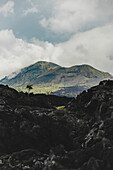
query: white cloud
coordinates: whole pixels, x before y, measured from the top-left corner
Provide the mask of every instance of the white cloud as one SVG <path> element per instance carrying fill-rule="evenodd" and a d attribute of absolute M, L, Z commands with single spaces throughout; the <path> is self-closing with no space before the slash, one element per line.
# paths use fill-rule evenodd
<path fill-rule="evenodd" d="M 113 47 L 112 49 L 113 39 L 112 35 L 113 33 L 113 23 L 112 25 L 108 25 L 103 27 L 99 27 L 89 31 L 75 35 L 68 41 L 64 43 L 59 44 L 59 47 L 63 50 L 62 59 L 59 55 L 59 59 L 57 58 L 60 62 L 62 65 L 65 61 L 65 65 L 70 66 L 68 65 L 79 64 L 85 64 L 83 63 L 89 64 L 99 69 L 104 71 L 108 71 L 113 74 L 113 60 L 111 60 L 111 56 L 113 56 Z"/>
<path fill-rule="evenodd" d="M 29 43 L 24 40 L 16 38 L 12 30 L 4 30 L 0 31 L 0 78 L 1 78 L 19 69 L 29 65 L 40 60 L 44 60 L 54 62 L 63 66 L 68 66 L 82 64 L 90 64 L 95 67 L 102 70 L 107 71 L 108 71 L 113 74 L 113 61 L 111 56 L 113 56 L 113 24 L 109 25 L 107 25 L 103 27 L 99 27 L 92 30 L 83 33 L 79 33 L 73 36 L 69 41 L 62 43 L 54 45 L 52 43 L 40 41 L 36 39 L 32 39 L 31 43 Z"/>
<path fill-rule="evenodd" d="M 17 39 L 13 33 L 12 30 L 4 30 L 0 31 L 0 78 L 5 77 L 3 76 L 8 75 L 13 72 L 30 64 L 38 61 L 39 60 L 46 60 L 50 61 L 51 56 L 55 54 L 56 53 L 55 50 L 56 50 L 54 46 L 50 43 L 46 42 L 41 43 L 29 43 L 21 39 Z M 58 54 L 58 49 L 57 52 Z"/>
<path fill-rule="evenodd" d="M 2 6 L 0 6 L 0 13 L 4 16 L 6 17 L 12 14 L 14 14 L 14 2 L 12 1 L 8 1 L 7 3 Z"/>
<path fill-rule="evenodd" d="M 105 23 L 109 21 L 109 17 L 113 15 L 113 0 L 92 0 L 94 1 L 88 0 L 58 0 L 54 2 L 54 7 L 50 10 L 52 10 L 51 16 L 43 16 L 43 18 L 40 22 L 42 26 L 46 28 L 47 27 L 54 32 L 59 33 L 67 32 L 70 33 L 75 32 L 89 28 L 92 26 L 98 25 L 98 26 L 103 23 L 105 24 Z"/>
<path fill-rule="evenodd" d="M 26 16 L 31 13 L 33 14 L 34 13 L 38 13 L 38 9 L 35 7 L 31 7 L 33 8 L 29 8 L 26 10 L 24 10 L 24 15 Z"/>

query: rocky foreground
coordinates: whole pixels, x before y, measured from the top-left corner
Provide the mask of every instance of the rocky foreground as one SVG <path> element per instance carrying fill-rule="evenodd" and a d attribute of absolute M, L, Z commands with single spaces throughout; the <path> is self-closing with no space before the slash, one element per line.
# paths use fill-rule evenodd
<path fill-rule="evenodd" d="M 102 82 L 97 86 L 93 87 L 86 92 L 85 91 L 76 98 L 71 98 L 52 96 L 27 94 L 19 93 L 13 89 L 12 89 L 7 86 L 0 85 L 0 170 L 69 170 L 113 170 L 113 81 L 108 80 Z"/>

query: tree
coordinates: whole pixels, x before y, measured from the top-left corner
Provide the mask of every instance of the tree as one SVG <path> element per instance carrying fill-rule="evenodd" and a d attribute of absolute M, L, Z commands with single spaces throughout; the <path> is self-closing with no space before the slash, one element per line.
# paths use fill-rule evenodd
<path fill-rule="evenodd" d="M 31 91 L 33 89 L 32 85 L 27 85 L 26 88 L 28 89 L 28 93 L 30 93 L 30 89 Z"/>

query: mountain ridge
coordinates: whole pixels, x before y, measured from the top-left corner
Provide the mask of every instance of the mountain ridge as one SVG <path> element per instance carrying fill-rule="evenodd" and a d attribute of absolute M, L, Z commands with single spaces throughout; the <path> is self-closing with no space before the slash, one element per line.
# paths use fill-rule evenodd
<path fill-rule="evenodd" d="M 89 88 L 94 85 L 98 84 L 101 81 L 107 79 L 113 79 L 113 76 L 106 72 L 101 72 L 103 71 L 98 70 L 91 66 L 86 64 L 80 65 L 76 65 L 69 67 L 61 67 L 61 66 L 51 62 L 41 61 L 40 61 L 22 69 L 21 70 L 17 75 L 11 78 L 11 79 L 7 76 L 1 80 L 0 81 L 1 84 L 7 85 L 15 87 L 21 87 L 31 84 L 34 86 L 43 86 L 47 87 L 52 86 L 58 86 L 58 89 L 56 89 L 58 95 L 63 95 L 62 92 L 63 92 L 65 96 L 67 94 L 64 92 L 64 88 L 74 86 L 78 86 L 83 87 L 83 90 Z M 73 96 L 73 92 L 72 90 L 72 95 L 70 96 Z M 60 94 L 59 92 L 60 89 Z"/>

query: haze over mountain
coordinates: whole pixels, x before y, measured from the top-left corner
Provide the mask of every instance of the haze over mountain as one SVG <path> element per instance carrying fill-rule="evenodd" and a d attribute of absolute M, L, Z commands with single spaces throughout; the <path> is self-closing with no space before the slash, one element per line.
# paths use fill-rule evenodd
<path fill-rule="evenodd" d="M 34 86 L 39 86 L 41 85 L 42 87 L 49 86 L 59 86 L 59 90 L 56 91 L 58 92 L 54 92 L 55 94 L 60 95 L 65 95 L 74 96 L 85 89 L 89 88 L 90 87 L 99 83 L 99 81 L 106 79 L 112 79 L 113 77 L 109 73 L 100 71 L 96 69 L 89 65 L 76 65 L 71 67 L 65 68 L 67 67 L 62 67 L 54 63 L 42 61 L 41 61 L 34 64 L 24 68 L 20 70 L 20 72 L 10 74 L 12 75 L 7 76 L 0 81 L 1 84 L 3 84 L 15 87 L 21 87 L 31 84 Z"/>

